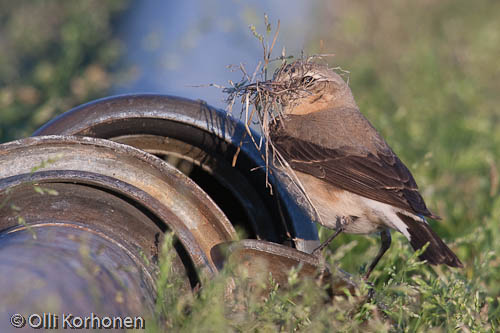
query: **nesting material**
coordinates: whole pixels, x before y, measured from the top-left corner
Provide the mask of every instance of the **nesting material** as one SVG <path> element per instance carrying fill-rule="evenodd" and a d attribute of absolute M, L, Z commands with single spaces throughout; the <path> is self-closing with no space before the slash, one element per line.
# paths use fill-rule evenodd
<path fill-rule="evenodd" d="M 273 190 L 268 180 L 269 174 L 281 169 L 286 172 L 278 176 L 291 190 L 297 194 L 297 198 L 306 198 L 306 202 L 302 206 L 308 209 L 312 218 L 318 221 L 319 217 L 307 194 L 294 172 L 285 160 L 273 146 L 270 136 L 270 130 L 283 115 L 283 106 L 293 104 L 295 100 L 311 94 L 310 89 L 314 82 L 327 81 L 328 77 L 318 77 L 318 74 L 312 74 L 311 69 L 317 66 L 327 66 L 317 61 L 328 55 L 320 55 L 300 59 L 287 63 L 285 56 L 281 56 L 281 64 L 275 71 L 272 79 L 266 80 L 266 70 L 258 66 L 252 77 L 248 75 L 244 67 L 240 66 L 244 78 L 237 83 L 231 83 L 231 87 L 224 88 L 223 92 L 227 94 L 228 110 L 230 114 L 236 101 L 240 100 L 242 107 L 241 111 L 244 116 L 247 133 L 256 147 L 261 153 L 266 165 L 266 183 L 272 194 Z M 250 127 L 251 122 L 256 124 L 265 140 L 257 142 L 253 136 Z M 233 159 L 233 165 L 237 160 L 238 150 Z M 344 72 L 340 74 L 348 73 L 338 68 L 333 69 Z"/>

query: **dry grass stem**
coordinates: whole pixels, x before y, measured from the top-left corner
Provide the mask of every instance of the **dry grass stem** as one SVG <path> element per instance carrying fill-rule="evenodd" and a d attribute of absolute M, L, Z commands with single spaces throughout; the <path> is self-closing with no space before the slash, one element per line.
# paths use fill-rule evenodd
<path fill-rule="evenodd" d="M 221 90 L 227 95 L 226 100 L 228 114 L 232 115 L 234 106 L 238 100 L 241 106 L 240 114 L 244 117 L 244 124 L 246 131 L 241 140 L 243 141 L 248 135 L 265 162 L 266 172 L 266 186 L 273 192 L 268 175 L 273 173 L 273 167 L 286 171 L 284 176 L 288 178 L 290 184 L 298 189 L 298 195 L 303 195 L 313 211 L 312 215 L 319 219 L 317 212 L 299 180 L 287 162 L 275 148 L 270 137 L 270 128 L 275 125 L 283 116 L 283 103 L 292 104 L 299 98 L 307 96 L 313 83 L 307 75 L 307 67 L 311 62 L 320 61 L 327 57 L 333 56 L 333 54 L 320 54 L 307 57 L 301 56 L 301 58 L 292 62 L 293 66 L 299 69 L 299 76 L 295 72 L 293 80 L 276 80 L 276 78 L 292 74 L 285 70 L 291 65 L 287 62 L 295 57 L 286 56 L 284 48 L 280 57 L 272 59 L 272 52 L 276 44 L 279 32 L 279 20 L 270 46 L 265 42 L 265 38 L 256 31 L 255 27 L 251 26 L 250 28 L 255 37 L 260 41 L 263 51 L 263 58 L 257 65 L 251 77 L 243 64 L 228 67 L 232 69 L 238 69 L 242 75 L 241 81 L 235 82 L 230 81 L 230 87 L 225 87 Z M 267 78 L 269 65 L 280 62 L 273 74 L 272 80 Z M 260 140 L 256 140 L 251 129 L 253 123 L 261 133 Z M 241 141 L 232 160 L 233 167 L 235 166 L 241 147 Z M 272 31 L 267 16 L 265 16 L 265 23 L 268 34 Z M 348 72 L 338 67 L 333 69 L 344 75 Z"/>

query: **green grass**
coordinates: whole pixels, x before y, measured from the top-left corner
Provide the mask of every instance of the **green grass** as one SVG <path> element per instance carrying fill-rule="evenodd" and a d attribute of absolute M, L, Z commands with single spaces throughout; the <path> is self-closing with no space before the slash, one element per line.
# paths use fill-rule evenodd
<path fill-rule="evenodd" d="M 412 172 L 430 209 L 442 217 L 442 221 L 429 221 L 435 231 L 443 237 L 464 263 L 465 269 L 451 269 L 441 266 L 433 267 L 420 263 L 405 238 L 398 234 L 393 236 L 393 245 L 371 276 L 377 296 L 370 302 L 366 302 L 366 286 L 362 285 L 358 296 L 328 300 L 321 288 L 309 281 L 294 281 L 292 289 L 278 289 L 260 298 L 252 291 L 237 297 L 238 303 L 224 302 L 224 287 L 230 283 L 227 271 L 209 284 L 191 301 L 193 306 L 180 325 L 171 326 L 173 330 L 188 331 L 195 328 L 204 331 L 370 331 L 421 332 L 438 331 L 491 332 L 500 330 L 500 207 L 499 184 L 500 146 L 500 96 L 498 92 L 500 41 L 500 2 L 432 1 L 412 3 L 387 0 L 372 2 L 344 0 L 334 6 L 318 9 L 316 37 L 311 39 L 310 53 L 336 53 L 330 64 L 350 71 L 349 83 L 361 110 L 382 134 Z M 326 254 L 326 261 L 357 275 L 375 255 L 379 247 L 377 237 L 342 235 L 332 243 Z M 330 231 L 320 229 L 321 238 L 325 239 Z M 319 48 L 319 40 L 323 40 L 324 49 Z"/>
<path fill-rule="evenodd" d="M 330 52 L 337 54 L 330 62 L 350 71 L 350 85 L 361 110 L 382 134 L 412 172 L 430 209 L 444 220 L 429 222 L 465 263 L 465 268 L 459 270 L 420 264 L 404 237 L 394 234 L 392 247 L 371 275 L 376 294 L 372 302 L 366 302 L 368 288 L 363 283 L 356 295 L 330 300 L 322 288 L 313 281 L 300 281 L 294 271 L 290 275 L 290 288 L 273 288 L 267 292 L 263 286 L 270 278 L 266 276 L 256 284 L 244 276 L 232 277 L 235 267 L 229 267 L 213 280 L 203 280 L 203 288 L 195 295 L 181 291 L 170 271 L 168 256 L 160 270 L 158 311 L 162 324 L 172 331 L 318 331 L 419 332 L 442 331 L 486 332 L 500 330 L 500 207 L 499 184 L 500 150 L 500 98 L 498 81 L 500 77 L 500 1 L 431 1 L 418 2 L 341 0 L 316 10 L 315 35 L 310 38 L 309 53 Z M 122 8 L 123 1 L 93 1 L 73 2 L 51 1 L 1 1 L 0 19 L 2 55 L 0 59 L 0 142 L 22 137 L 55 115 L 85 101 L 106 95 L 113 78 L 109 73 L 119 54 L 120 46 L 113 35 L 112 22 Z M 378 250 L 378 239 L 374 237 L 342 235 L 332 243 L 326 253 L 326 261 L 356 275 L 371 260 Z M 234 278 L 237 288 L 227 295 Z M 323 240 L 329 232 L 321 228 L 320 235 Z M 148 325 L 150 331 L 162 329 Z"/>
<path fill-rule="evenodd" d="M 499 322 L 498 299 L 487 293 L 488 277 L 491 273 L 490 263 L 495 257 L 494 252 L 487 253 L 464 271 L 447 269 L 442 267 L 432 268 L 418 260 L 418 253 L 411 253 L 402 237 L 397 237 L 391 250 L 376 271 L 374 281 L 375 296 L 369 301 L 368 296 L 370 286 L 360 279 L 356 279 L 359 287 L 352 296 L 347 290 L 345 297 L 337 296 L 332 299 L 328 297 L 325 286 L 319 285 L 316 281 L 299 279 L 294 268 L 289 272 L 288 287 L 278 286 L 265 272 L 251 279 L 241 267 L 231 263 L 214 279 L 202 279 L 202 289 L 194 295 L 183 291 L 179 286 L 182 282 L 171 270 L 172 247 L 168 236 L 163 248 L 163 262 L 158 280 L 159 300 L 157 309 L 162 326 L 148 327 L 151 332 L 165 329 L 182 332 L 247 332 L 304 331 L 308 332 L 345 331 L 382 332 L 389 331 L 400 332 L 459 331 L 474 332 L 497 331 Z M 345 254 L 352 251 L 347 244 L 333 252 L 328 251 L 326 257 L 327 263 L 334 272 L 339 258 L 346 259 Z M 376 248 L 369 246 L 367 253 L 372 254 L 376 252 Z M 472 278 L 467 277 L 466 271 L 477 272 Z M 458 245 L 465 243 L 467 239 L 460 239 Z"/>
<path fill-rule="evenodd" d="M 58 114 L 80 104 L 106 95 L 117 75 L 111 73 L 120 58 L 121 44 L 113 35 L 112 23 L 129 1 L 123 0 L 100 1 L 96 0 L 82 1 L 43 0 L 37 1 L 23 0 L 15 1 L 2 0 L 0 4 L 0 46 L 2 53 L 0 60 L 0 143 L 31 135 L 34 130 Z"/>

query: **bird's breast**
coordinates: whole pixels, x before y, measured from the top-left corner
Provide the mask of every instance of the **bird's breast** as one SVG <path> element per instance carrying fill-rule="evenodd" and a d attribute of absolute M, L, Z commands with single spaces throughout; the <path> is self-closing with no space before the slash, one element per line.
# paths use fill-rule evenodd
<path fill-rule="evenodd" d="M 343 226 L 343 232 L 357 234 L 368 234 L 380 231 L 386 227 L 380 217 L 363 203 L 364 198 L 329 184 L 320 179 L 305 173 L 295 171 L 297 177 L 318 214 L 320 219 L 318 222 L 328 228 L 335 229 L 337 226 L 337 221 L 339 217 L 347 217 L 351 222 Z"/>

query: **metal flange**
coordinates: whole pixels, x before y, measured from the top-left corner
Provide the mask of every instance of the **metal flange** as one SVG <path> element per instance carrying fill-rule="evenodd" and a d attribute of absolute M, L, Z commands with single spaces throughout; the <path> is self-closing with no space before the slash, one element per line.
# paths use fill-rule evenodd
<path fill-rule="evenodd" d="M 247 135 L 244 126 L 239 122 L 231 118 L 223 111 L 209 106 L 204 102 L 160 95 L 127 95 L 107 98 L 85 104 L 71 110 L 56 118 L 35 132 L 34 135 L 62 134 L 67 135 L 80 135 L 104 138 L 131 145 L 162 157 L 173 156 L 192 163 L 195 169 L 188 175 L 208 193 L 229 218 L 232 224 L 243 228 L 249 236 L 295 247 L 303 252 L 311 252 L 319 244 L 316 227 L 310 222 L 310 218 L 286 187 L 271 175 L 270 182 L 280 198 L 271 195 L 265 186 L 266 172 L 261 155 Z M 235 168 L 231 164 L 239 146 L 240 150 Z M 253 136 L 258 143 L 260 139 L 259 134 L 254 132 Z"/>
<path fill-rule="evenodd" d="M 206 194 L 192 181 L 167 163 L 152 155 L 132 147 L 105 140 L 82 137 L 56 136 L 48 136 L 23 139 L 0 145 L 0 188 L 2 199 L 11 201 L 9 197 L 18 196 L 17 205 L 19 212 L 9 214 L 7 204 L 2 208 L 3 212 L 0 216 L 0 230 L 18 225 L 15 215 L 25 214 L 24 218 L 28 224 L 43 219 L 70 221 L 82 223 L 111 234 L 124 244 L 133 243 L 136 248 L 153 249 L 158 246 L 159 239 L 166 229 L 173 230 L 195 266 L 211 274 L 217 271 L 210 254 L 211 248 L 219 243 L 235 239 L 235 231 L 231 224 L 220 210 Z M 121 217 L 117 219 L 113 219 L 114 209 L 119 210 L 119 203 L 109 201 L 107 206 L 110 210 L 107 216 L 104 211 L 92 209 L 96 197 L 105 201 L 106 193 L 110 193 L 128 203 L 128 208 L 135 207 L 147 217 L 146 222 L 140 222 L 141 218 L 127 219 Z M 28 197 L 19 197 L 20 194 L 26 195 L 26 183 L 33 184 L 57 184 L 55 190 L 62 191 L 63 195 L 51 197 L 46 195 L 43 200 L 50 204 L 45 205 L 32 195 Z M 81 190 L 86 186 L 88 190 L 80 195 L 74 194 L 69 199 L 67 194 Z M 81 185 L 77 191 L 68 184 Z M 93 189 L 97 189 L 102 194 L 96 194 Z"/>

